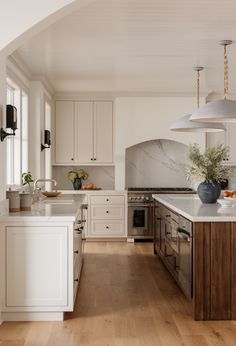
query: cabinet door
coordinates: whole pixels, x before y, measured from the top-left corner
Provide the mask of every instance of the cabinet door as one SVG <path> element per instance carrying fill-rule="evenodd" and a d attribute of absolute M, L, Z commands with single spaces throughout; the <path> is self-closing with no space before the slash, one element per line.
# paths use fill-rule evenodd
<path fill-rule="evenodd" d="M 236 135 L 235 137 L 236 129 L 236 123 L 229 123 L 224 125 L 226 126 L 226 132 L 208 133 L 207 136 L 207 147 L 210 147 L 215 146 L 219 144 L 222 144 L 229 147 L 229 156 L 228 163 L 236 163 Z"/>
<path fill-rule="evenodd" d="M 94 163 L 94 149 L 93 151 L 94 144 L 93 131 L 94 133 L 93 122 L 93 102 L 79 101 L 81 102 L 76 102 L 75 123 L 75 141 L 76 161 L 79 163 Z"/>
<path fill-rule="evenodd" d="M 226 145 L 229 146 L 229 162 L 236 163 L 236 127 L 236 123 L 228 123 L 226 126 L 227 129 L 226 134 Z"/>
<path fill-rule="evenodd" d="M 7 300 L 6 302 L 8 307 L 32 307 L 36 306 L 40 307 L 67 306 L 68 300 L 68 290 L 67 288 L 68 282 L 67 271 L 68 273 L 67 262 L 68 255 L 67 246 L 67 227 L 40 227 L 34 226 L 16 227 L 10 226 L 6 228 L 6 278 Z"/>
<path fill-rule="evenodd" d="M 74 163 L 74 103 L 71 101 L 56 101 L 56 108 L 55 125 L 56 137 L 55 160 L 56 163 Z"/>
<path fill-rule="evenodd" d="M 100 102 L 94 102 L 94 146 L 95 162 L 100 163 L 113 163 L 113 119 L 112 106 L 112 102 L 108 101 L 104 102 L 98 101 Z"/>

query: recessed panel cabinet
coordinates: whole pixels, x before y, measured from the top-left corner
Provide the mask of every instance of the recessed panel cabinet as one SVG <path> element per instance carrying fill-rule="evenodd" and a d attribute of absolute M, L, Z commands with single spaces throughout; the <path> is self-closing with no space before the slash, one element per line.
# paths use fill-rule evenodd
<path fill-rule="evenodd" d="M 227 162 L 230 164 L 236 164 L 236 135 L 235 137 L 236 129 L 236 123 L 228 123 L 230 124 L 225 124 L 226 128 L 226 132 L 222 132 L 208 133 L 207 136 L 207 146 L 210 147 L 214 146 L 218 144 L 222 144 L 229 147 L 229 158 Z"/>
<path fill-rule="evenodd" d="M 68 254 L 68 246 L 67 242 L 68 232 L 66 227 L 35 227 L 12 227 L 10 226 L 6 228 L 6 303 L 7 307 L 33 307 L 44 306 L 49 307 L 64 306 L 68 306 L 68 286 L 67 282 L 68 272 L 67 262 Z"/>
<path fill-rule="evenodd" d="M 112 101 L 56 101 L 55 130 L 56 145 L 55 146 L 55 164 L 108 164 L 113 164 L 113 112 Z"/>
<path fill-rule="evenodd" d="M 70 101 L 57 101 L 56 104 L 55 133 L 56 133 L 55 148 L 55 161 L 60 164 L 67 163 L 73 163 L 74 159 L 74 103 Z"/>

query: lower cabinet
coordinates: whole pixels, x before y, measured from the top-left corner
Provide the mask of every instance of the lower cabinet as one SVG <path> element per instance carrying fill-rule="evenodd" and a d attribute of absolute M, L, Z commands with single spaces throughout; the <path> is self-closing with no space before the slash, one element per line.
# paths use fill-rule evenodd
<path fill-rule="evenodd" d="M 193 312 L 193 316 L 195 320 L 236 320 L 236 222 L 213 221 L 201 222 L 193 222 L 167 208 L 161 203 L 154 201 L 154 252 L 159 255 L 168 270 L 172 275 L 181 289 L 187 297 L 192 298 Z M 165 238 L 161 236 L 165 234 Z"/>
<path fill-rule="evenodd" d="M 6 227 L 6 306 L 12 307 L 61 306 L 68 306 L 68 290 L 67 286 L 68 268 L 66 259 L 68 255 L 67 227 L 13 227 Z"/>
<path fill-rule="evenodd" d="M 165 265 L 184 293 L 188 298 L 192 298 L 192 223 L 174 212 L 158 202 L 154 200 L 154 253 L 157 253 L 160 257 Z"/>
<path fill-rule="evenodd" d="M 125 194 L 104 194 L 104 191 L 103 194 L 90 195 L 90 225 L 88 235 L 87 237 L 94 238 L 100 237 L 101 238 L 116 238 L 126 237 L 126 228 L 125 224 L 126 214 L 125 210 L 126 202 Z"/>
<path fill-rule="evenodd" d="M 3 314 L 3 320 L 36 320 L 47 319 L 45 320 L 63 319 L 63 313 L 67 311 L 73 311 L 76 296 L 79 282 L 82 263 L 82 232 L 73 221 L 59 222 L 39 222 L 17 225 L 13 222 L 2 226 L 3 240 L 6 245 L 4 256 L 4 280 L 5 282 L 3 295 L 4 299 Z"/>

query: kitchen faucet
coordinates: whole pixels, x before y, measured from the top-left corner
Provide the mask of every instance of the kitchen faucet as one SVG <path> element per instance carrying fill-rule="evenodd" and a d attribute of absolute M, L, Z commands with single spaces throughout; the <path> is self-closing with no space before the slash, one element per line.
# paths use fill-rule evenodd
<path fill-rule="evenodd" d="M 37 183 L 40 182 L 52 182 L 54 185 L 55 186 L 57 185 L 57 181 L 53 179 L 36 179 L 34 183 L 34 191 L 38 191 L 36 190 L 40 188 L 37 188 Z"/>

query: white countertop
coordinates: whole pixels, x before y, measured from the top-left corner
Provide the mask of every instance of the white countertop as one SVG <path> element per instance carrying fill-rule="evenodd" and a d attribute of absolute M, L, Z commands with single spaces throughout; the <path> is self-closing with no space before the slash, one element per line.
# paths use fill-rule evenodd
<path fill-rule="evenodd" d="M 86 194 L 75 195 L 77 194 L 67 194 L 65 195 L 61 195 L 57 197 L 49 198 L 45 198 L 39 202 L 33 204 L 31 210 L 32 211 L 24 211 L 13 213 L 6 212 L 5 215 L 3 213 L 0 217 L 0 222 L 15 221 L 66 221 L 75 221 L 76 217 L 80 212 L 80 207 Z"/>
<path fill-rule="evenodd" d="M 80 189 L 82 190 L 57 190 L 61 192 L 61 194 L 95 194 L 127 194 L 127 190 L 107 190 L 103 189 L 97 190 L 86 190 Z"/>
<path fill-rule="evenodd" d="M 181 194 L 154 194 L 153 198 L 172 210 L 190 220 L 196 222 L 225 222 L 236 221 L 236 207 L 232 207 L 222 208 L 218 203 L 214 204 L 203 204 L 200 200 L 196 194 L 185 195 Z"/>

